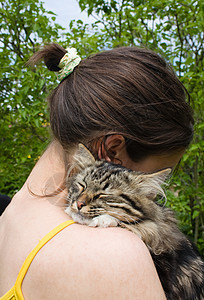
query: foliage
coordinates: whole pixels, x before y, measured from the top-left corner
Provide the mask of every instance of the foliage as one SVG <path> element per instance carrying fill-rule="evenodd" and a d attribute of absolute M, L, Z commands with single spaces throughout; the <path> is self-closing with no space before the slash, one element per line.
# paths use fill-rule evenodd
<path fill-rule="evenodd" d="M 202 187 L 203 179 L 203 131 L 204 127 L 203 118 L 204 105 L 203 86 L 204 75 L 203 70 L 203 47 L 204 33 L 203 12 L 204 6 L 201 0 L 143 0 L 77 0 L 81 10 L 94 17 L 96 21 L 91 24 L 85 24 L 80 20 L 71 20 L 69 32 L 63 31 L 61 27 L 54 23 L 55 19 L 54 13 L 45 11 L 40 1 L 10 0 L 1 0 L 0 21 L 1 26 L 0 39 L 1 78 L 0 83 L 1 88 L 0 97 L 0 119 L 1 139 L 0 149 L 1 153 L 0 164 L 0 191 L 12 195 L 23 183 L 41 151 L 47 143 L 49 135 L 46 128 L 48 121 L 45 99 L 48 92 L 56 83 L 55 77 L 42 67 L 28 72 L 25 63 L 30 55 L 36 50 L 39 44 L 55 40 L 65 46 L 71 45 L 79 49 L 80 56 L 85 57 L 99 51 L 119 46 L 133 45 L 150 48 L 160 54 L 173 65 L 175 70 L 191 95 L 191 104 L 194 110 L 195 122 L 195 134 L 193 142 L 183 158 L 179 170 L 171 182 L 168 205 L 177 211 L 183 231 L 190 236 L 199 247 L 200 251 L 203 251 L 203 192 Z"/>
<path fill-rule="evenodd" d="M 45 14 L 45 10 L 39 1 L 29 1 L 19 0 L 17 1 L 6 0 L 1 1 L 0 16 L 0 57 L 1 61 L 0 78 L 0 151 L 1 155 L 0 162 L 0 192 L 12 196 L 13 193 L 21 187 L 42 150 L 47 145 L 49 138 L 48 132 L 44 129 L 48 126 L 47 106 L 45 100 L 48 91 L 56 80 L 49 74 L 45 68 L 40 68 L 29 72 L 25 65 L 26 62 L 41 42 L 49 42 L 58 38 L 58 31 L 61 27 L 57 25 L 51 26 L 49 18 Z"/>

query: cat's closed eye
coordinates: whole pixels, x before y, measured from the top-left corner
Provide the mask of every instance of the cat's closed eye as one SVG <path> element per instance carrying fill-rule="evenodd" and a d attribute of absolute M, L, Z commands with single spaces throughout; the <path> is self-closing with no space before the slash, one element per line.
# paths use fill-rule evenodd
<path fill-rule="evenodd" d="M 95 200 L 99 199 L 103 197 L 103 198 L 108 196 L 110 195 L 103 194 L 102 193 L 95 195 L 93 198 L 93 200 Z"/>
<path fill-rule="evenodd" d="M 95 195 L 93 198 L 93 200 L 96 200 L 100 198 L 101 196 L 101 194 L 97 194 L 99 195 Z"/>
<path fill-rule="evenodd" d="M 82 193 L 85 189 L 85 186 L 79 182 L 77 184 L 78 192 Z"/>

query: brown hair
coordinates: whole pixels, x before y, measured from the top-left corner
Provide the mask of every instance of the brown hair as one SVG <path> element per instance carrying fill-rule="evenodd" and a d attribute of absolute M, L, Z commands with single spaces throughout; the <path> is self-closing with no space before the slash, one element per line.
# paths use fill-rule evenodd
<path fill-rule="evenodd" d="M 192 139 L 193 135 L 193 120 L 191 108 L 186 101 L 187 92 L 167 62 L 159 55 L 147 49 L 132 47 L 120 47 L 93 55 L 81 61 L 71 74 L 61 81 L 49 96 L 50 118 L 51 128 L 55 137 L 62 145 L 66 149 L 79 143 L 89 144 L 90 140 L 97 139 L 104 135 L 118 133 L 125 137 L 127 150 L 130 158 L 136 161 L 146 157 L 150 154 L 154 154 L 172 151 L 187 147 Z M 58 65 L 67 50 L 56 44 L 49 44 L 33 55 L 29 62 L 33 64 L 43 59 L 49 70 L 54 71 L 60 71 Z"/>

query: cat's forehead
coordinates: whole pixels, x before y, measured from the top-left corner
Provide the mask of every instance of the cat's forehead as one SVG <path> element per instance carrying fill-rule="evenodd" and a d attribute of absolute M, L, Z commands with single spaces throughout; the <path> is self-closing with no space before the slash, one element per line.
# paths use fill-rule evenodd
<path fill-rule="evenodd" d="M 117 180 L 121 180 L 122 178 L 125 182 L 127 179 L 127 181 L 131 180 L 131 174 L 130 176 L 131 171 L 119 165 L 114 164 L 104 161 L 97 161 L 89 166 L 88 166 L 79 173 L 78 180 L 79 178 L 82 180 L 86 181 L 86 182 L 91 180 L 91 181 L 103 183 L 101 182 L 106 181 L 112 181 L 116 180 L 117 184 Z"/>
<path fill-rule="evenodd" d="M 107 172 L 108 172 L 107 166 L 101 162 L 96 161 L 95 163 L 88 166 L 85 167 L 87 168 L 82 169 L 78 177 L 86 179 L 95 178 L 93 179 L 101 178 L 101 176 Z"/>
<path fill-rule="evenodd" d="M 111 174 L 118 174 L 123 171 L 122 170 L 120 167 L 116 167 L 116 165 L 111 165 L 113 164 L 103 161 L 96 161 L 95 163 L 89 166 L 84 169 L 84 173 L 88 173 L 93 176 L 103 176 L 103 175 L 108 173 Z M 117 173 L 116 171 L 117 168 Z"/>

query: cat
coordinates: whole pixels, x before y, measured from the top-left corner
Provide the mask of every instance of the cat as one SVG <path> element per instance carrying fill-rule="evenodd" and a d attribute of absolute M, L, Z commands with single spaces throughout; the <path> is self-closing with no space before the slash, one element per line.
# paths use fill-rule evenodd
<path fill-rule="evenodd" d="M 76 222 L 90 226 L 98 226 L 102 227 L 119 226 L 139 235 L 148 248 L 152 257 L 165 293 L 167 300 L 204 300 L 204 262 L 194 246 L 178 228 L 176 219 L 173 212 L 156 201 L 159 194 L 165 197 L 164 191 L 161 186 L 171 171 L 170 168 L 150 174 L 145 174 L 130 170 L 118 165 L 104 161 L 96 161 L 90 153 L 84 146 L 80 145 L 78 153 L 75 157 L 76 164 L 79 170 L 76 174 L 67 177 L 67 185 L 68 191 L 67 206 L 65 210 L 73 219 Z"/>

